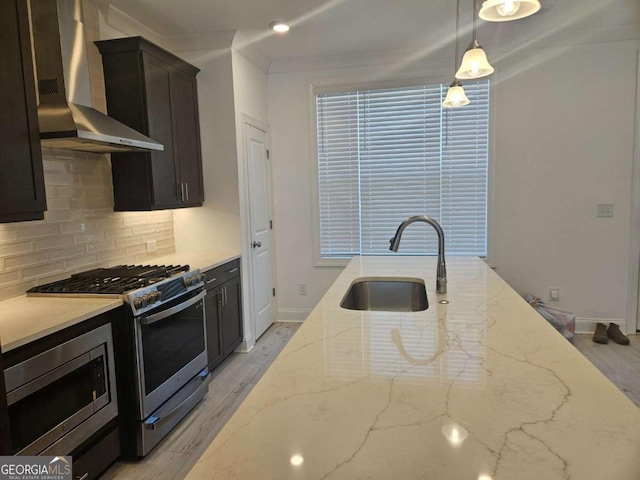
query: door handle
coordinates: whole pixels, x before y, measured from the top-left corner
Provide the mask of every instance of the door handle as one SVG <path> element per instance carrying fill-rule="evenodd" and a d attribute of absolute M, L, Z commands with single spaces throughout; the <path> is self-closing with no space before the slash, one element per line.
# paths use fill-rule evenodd
<path fill-rule="evenodd" d="M 252 246 L 254 248 L 260 248 L 261 246 L 261 242 L 257 241 L 253 241 Z"/>

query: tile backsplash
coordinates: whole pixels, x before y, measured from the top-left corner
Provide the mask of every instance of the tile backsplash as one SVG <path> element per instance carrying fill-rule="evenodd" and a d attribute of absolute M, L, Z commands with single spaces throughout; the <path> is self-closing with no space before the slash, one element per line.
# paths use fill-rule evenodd
<path fill-rule="evenodd" d="M 125 263 L 144 263 L 156 257 L 175 252 L 172 210 L 152 212 L 114 212 L 112 184 L 109 156 L 60 150 L 43 149 L 47 206 L 44 220 L 38 221 L 0 224 L 0 300 L 20 295 L 33 286 L 68 277 L 70 273 L 86 270 L 98 266 L 107 266 Z M 155 240 L 157 251 L 147 252 L 148 240 Z"/>

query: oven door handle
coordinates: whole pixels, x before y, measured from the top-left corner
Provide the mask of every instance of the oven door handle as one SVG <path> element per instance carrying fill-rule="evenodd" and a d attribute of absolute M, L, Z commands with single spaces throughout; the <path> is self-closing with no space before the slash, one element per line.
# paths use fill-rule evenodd
<path fill-rule="evenodd" d="M 171 411 L 162 417 L 150 416 L 144 423 L 144 427 L 149 430 L 155 430 L 159 429 L 173 418 L 177 414 L 180 412 L 183 407 L 187 404 L 197 395 L 199 395 L 202 389 L 207 387 L 207 380 L 209 373 L 207 370 L 202 370 L 197 376 L 202 383 L 198 387 L 196 390 Z"/>
<path fill-rule="evenodd" d="M 206 290 L 202 290 L 202 292 L 196 296 L 185 302 L 163 311 L 156 314 L 150 315 L 141 319 L 141 325 L 147 326 L 166 318 L 179 312 L 184 310 L 200 301 L 204 298 L 206 294 Z"/>

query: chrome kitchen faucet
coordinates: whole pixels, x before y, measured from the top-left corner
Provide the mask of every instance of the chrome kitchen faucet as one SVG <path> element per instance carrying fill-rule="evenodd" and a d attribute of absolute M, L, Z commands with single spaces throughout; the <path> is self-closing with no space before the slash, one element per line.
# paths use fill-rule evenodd
<path fill-rule="evenodd" d="M 446 265 L 445 260 L 445 244 L 444 233 L 439 223 L 432 218 L 425 216 L 412 216 L 403 221 L 398 228 L 394 236 L 390 241 L 390 250 L 396 252 L 398 251 L 402 234 L 406 227 L 415 222 L 421 221 L 433 226 L 437 233 L 438 237 L 438 257 L 437 272 L 436 289 L 437 293 L 447 293 Z"/>

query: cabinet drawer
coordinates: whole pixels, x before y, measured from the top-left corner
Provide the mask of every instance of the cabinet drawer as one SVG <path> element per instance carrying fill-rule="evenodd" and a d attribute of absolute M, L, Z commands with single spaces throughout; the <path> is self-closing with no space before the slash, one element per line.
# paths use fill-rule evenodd
<path fill-rule="evenodd" d="M 227 281 L 240 275 L 240 259 L 236 259 L 220 266 L 206 271 L 205 273 L 206 277 L 206 288 L 209 290 L 218 286 Z"/>

